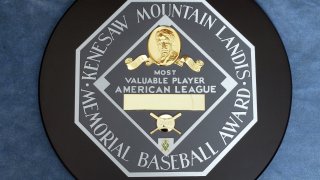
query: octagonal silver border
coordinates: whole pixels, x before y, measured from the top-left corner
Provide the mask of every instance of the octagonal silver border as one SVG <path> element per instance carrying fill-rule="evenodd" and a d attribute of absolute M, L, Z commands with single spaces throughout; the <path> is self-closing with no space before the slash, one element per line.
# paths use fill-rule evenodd
<path fill-rule="evenodd" d="M 255 47 L 219 13 L 205 0 L 128 0 L 107 20 L 84 42 L 76 49 L 75 89 L 75 123 L 107 156 L 129 177 L 188 177 L 203 176 L 207 176 L 211 171 L 222 159 L 242 138 L 258 121 L 257 102 L 256 77 L 256 68 Z M 201 3 L 207 7 L 220 20 L 232 31 L 249 47 L 251 51 L 252 77 L 253 113 L 253 119 L 232 141 L 211 163 L 204 171 L 200 172 L 130 172 L 116 159 L 106 150 L 79 121 L 79 109 L 80 73 L 80 52 L 91 40 L 95 38 L 97 34 L 101 31 L 117 16 L 129 5 L 136 2 L 156 2 L 154 3 L 163 2 L 188 2 Z"/>

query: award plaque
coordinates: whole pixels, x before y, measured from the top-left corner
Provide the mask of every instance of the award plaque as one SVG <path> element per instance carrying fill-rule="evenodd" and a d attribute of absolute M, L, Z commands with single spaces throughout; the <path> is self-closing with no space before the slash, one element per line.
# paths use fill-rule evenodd
<path fill-rule="evenodd" d="M 237 1 L 209 0 L 141 0 L 114 1 L 94 0 L 96 1 L 76 1 L 61 20 L 54 32 L 47 47 L 43 60 L 40 81 L 40 101 L 43 120 L 49 138 L 56 152 L 69 171 L 78 179 L 171 179 L 255 179 L 260 175 L 272 159 L 282 141 L 288 121 L 291 103 L 291 78 L 289 65 L 283 45 L 273 25 L 255 2 L 250 0 Z"/>

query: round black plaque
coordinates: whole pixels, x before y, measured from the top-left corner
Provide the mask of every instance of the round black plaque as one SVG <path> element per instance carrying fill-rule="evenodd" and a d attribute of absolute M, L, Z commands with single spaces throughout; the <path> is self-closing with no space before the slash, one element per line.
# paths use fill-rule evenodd
<path fill-rule="evenodd" d="M 283 138 L 289 118 L 291 103 L 291 76 L 287 56 L 280 38 L 276 30 L 269 19 L 255 2 L 250 0 L 236 1 L 210 0 L 204 5 L 213 7 L 219 14 L 211 15 L 216 18 L 220 15 L 249 42 L 255 47 L 251 49 L 251 58 L 256 59 L 250 65 L 255 67 L 255 74 L 251 70 L 250 78 L 255 77 L 256 86 L 251 93 L 256 95 L 257 121 L 226 153 L 207 173 L 194 175 L 189 171 L 181 177 L 176 174 L 170 174 L 174 170 L 163 171 L 155 169 L 155 173 L 162 172 L 163 174 L 152 175 L 153 171 L 147 168 L 148 174 L 136 175 L 124 172 L 125 166 L 120 166 L 88 137 L 75 123 L 76 113 L 75 108 L 77 104 L 75 92 L 77 88 L 76 77 L 77 72 L 82 73 L 77 68 L 77 49 L 103 24 L 118 10 L 120 17 L 127 16 L 127 22 L 131 18 L 137 18 L 137 14 L 120 14 L 125 11 L 124 1 L 114 1 L 96 0 L 94 1 L 76 1 L 60 21 L 53 34 L 47 47 L 43 60 L 40 78 L 40 102 L 43 121 L 48 136 L 57 154 L 68 170 L 78 179 L 139 179 L 143 177 L 147 179 L 154 179 L 154 176 L 167 179 L 255 179 L 263 172 L 274 156 Z M 195 5 L 185 19 L 181 14 L 181 24 L 191 22 L 206 27 L 204 22 L 200 23 L 202 14 L 197 21 L 191 15 L 198 6 Z M 103 110 L 103 118 L 110 122 L 119 116 L 119 111 L 115 109 Z M 114 41 L 118 47 L 131 46 L 125 41 L 118 42 L 115 37 Z M 192 38 L 192 28 L 200 28 L 195 25 L 188 28 L 182 27 Z M 128 154 L 122 159 L 129 159 L 133 153 L 132 146 Z M 130 129 L 123 129 L 122 133 L 133 136 Z M 132 1 L 133 7 L 142 9 L 137 2 L 145 1 Z M 193 76 L 193 72 L 186 65 L 182 68 Z M 231 95 L 237 93 L 237 88 L 229 90 Z M 155 1 L 160 5 L 153 8 L 160 7 L 167 2 Z M 171 5 L 177 2 L 176 7 L 180 7 L 181 2 L 171 1 Z M 223 109 L 228 108 L 227 104 L 216 107 Z M 202 47 L 206 53 L 210 47 Z M 186 7 L 184 5 L 181 13 L 185 13 Z M 99 69 L 97 78 L 103 74 Z M 155 15 L 155 21 L 162 18 Z M 158 68 L 155 64 L 149 68 Z M 124 154 L 125 146 L 122 151 L 120 156 Z M 120 159 L 120 164 L 127 162 Z M 147 68 L 142 64 L 140 69 Z M 147 7 L 153 5 L 144 5 L 148 12 Z M 199 148 L 195 145 L 194 152 Z M 125 23 L 124 18 L 120 22 Z M 205 71 L 211 71 L 208 67 Z M 133 28 L 141 29 L 138 27 L 128 27 Z M 219 29 L 214 33 L 217 35 Z M 115 51 L 108 53 L 119 53 Z M 205 61 L 205 68 L 208 63 Z M 146 16 L 144 21 L 148 21 Z M 80 105 L 84 102 L 80 100 Z M 139 164 L 137 159 L 135 164 Z M 191 133 L 190 137 L 195 136 Z M 137 137 L 142 136 L 138 133 Z M 200 3 L 203 1 L 194 1 Z M 173 21 L 177 21 L 172 17 Z M 215 23 L 219 23 L 220 19 Z M 181 68 L 177 66 L 173 68 Z M 164 111 L 156 111 L 160 113 Z"/>

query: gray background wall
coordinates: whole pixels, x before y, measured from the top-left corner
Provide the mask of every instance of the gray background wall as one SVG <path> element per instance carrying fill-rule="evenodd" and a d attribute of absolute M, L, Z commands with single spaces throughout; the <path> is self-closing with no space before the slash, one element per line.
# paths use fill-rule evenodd
<path fill-rule="evenodd" d="M 43 52 L 51 33 L 59 19 L 74 0 L 0 0 L 0 175 L 0 179 L 72 179 L 72 177 L 64 167 L 55 154 L 48 141 L 41 120 L 38 103 L 38 78 Z M 320 114 L 318 110 L 320 106 L 320 87 L 319 83 L 320 71 L 320 55 L 319 51 L 320 43 L 320 0 L 257 0 L 258 4 L 264 9 L 278 30 L 287 50 L 292 70 L 293 80 L 293 101 L 292 112 L 287 132 L 283 142 L 277 154 L 270 165 L 259 179 L 320 179 L 320 130 Z"/>

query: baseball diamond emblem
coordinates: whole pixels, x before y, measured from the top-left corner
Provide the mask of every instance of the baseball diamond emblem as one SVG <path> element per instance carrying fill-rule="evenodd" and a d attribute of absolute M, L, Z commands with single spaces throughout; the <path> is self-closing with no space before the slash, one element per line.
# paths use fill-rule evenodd
<path fill-rule="evenodd" d="M 99 148 L 129 177 L 186 176 L 206 176 L 253 126 L 257 121 L 256 74 L 255 69 L 255 51 L 254 46 L 205 0 L 179 0 L 175 1 L 157 0 L 153 1 L 141 0 L 129 0 L 93 33 L 76 51 L 75 123 L 92 141 Z"/>

